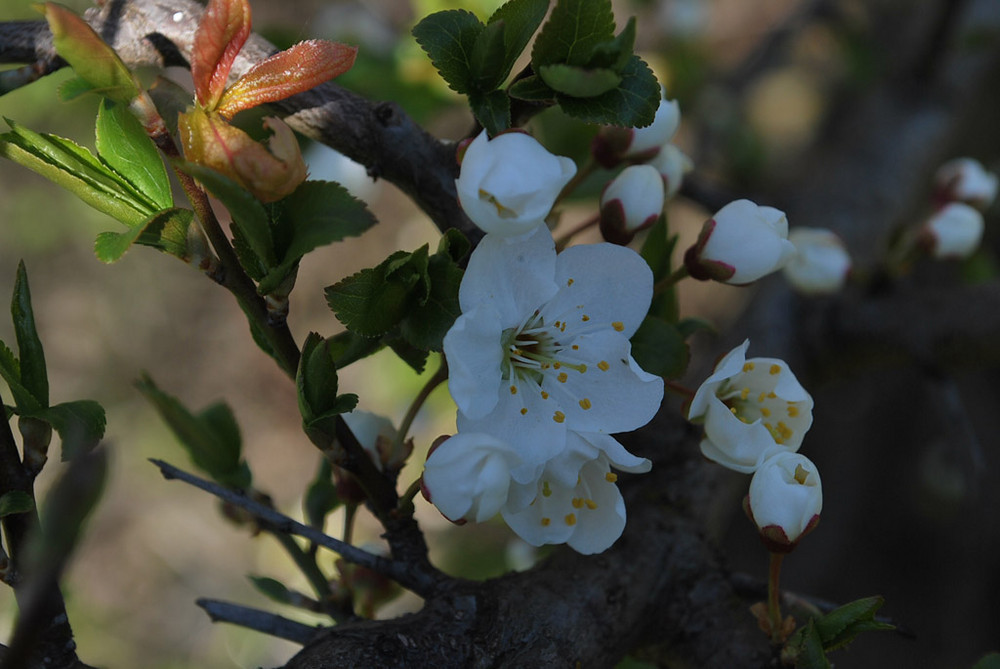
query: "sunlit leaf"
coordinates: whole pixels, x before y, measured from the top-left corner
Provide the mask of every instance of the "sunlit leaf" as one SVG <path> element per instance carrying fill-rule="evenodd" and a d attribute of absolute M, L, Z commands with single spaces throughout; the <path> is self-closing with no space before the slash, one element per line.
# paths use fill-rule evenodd
<path fill-rule="evenodd" d="M 191 61 L 191 70 L 197 100 L 201 106 L 209 110 L 214 109 L 222 96 L 234 61 L 251 32 L 251 12 L 248 0 L 210 0 L 194 37 Z"/>
<path fill-rule="evenodd" d="M 137 119 L 125 106 L 104 100 L 99 109 L 96 127 L 96 145 L 99 156 L 121 177 L 131 183 L 139 193 L 148 198 L 151 208 L 166 209 L 173 207 L 173 199 L 169 180 L 160 154 Z"/>

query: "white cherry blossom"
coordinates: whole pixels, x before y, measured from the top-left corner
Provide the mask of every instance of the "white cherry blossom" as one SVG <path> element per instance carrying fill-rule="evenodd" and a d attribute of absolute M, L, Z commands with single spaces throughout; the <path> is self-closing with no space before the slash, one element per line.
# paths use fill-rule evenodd
<path fill-rule="evenodd" d="M 928 219 L 921 233 L 933 256 L 940 259 L 961 259 L 972 255 L 979 247 L 984 231 L 984 220 L 982 214 L 972 206 L 959 202 L 953 202 L 942 208 Z"/>
<path fill-rule="evenodd" d="M 470 143 L 465 152 L 456 186 L 460 204 L 470 219 L 485 232 L 505 236 L 517 236 L 528 232 L 542 224 L 559 194 L 576 172 L 576 166 L 572 159 L 551 154 L 532 137 L 522 132 L 505 132 L 489 140 L 484 130 Z"/>
<path fill-rule="evenodd" d="M 463 432 L 449 438 L 432 450 L 427 459 L 423 475 L 423 488 L 426 496 L 441 512 L 444 516 L 453 521 L 468 520 L 482 522 L 496 515 L 507 501 L 511 481 L 510 470 L 520 462 L 519 454 L 502 440 L 486 434 L 470 432 Z"/>
<path fill-rule="evenodd" d="M 819 473 L 814 463 L 800 453 L 782 452 L 773 455 L 765 460 L 753 475 L 745 505 L 748 514 L 757 526 L 762 538 L 769 549 L 774 552 L 787 552 L 793 549 L 803 535 L 814 528 L 818 522 L 822 507 L 822 487 Z"/>
<path fill-rule="evenodd" d="M 809 295 L 817 295 L 835 293 L 843 287 L 851 267 L 851 260 L 843 243 L 837 235 L 830 230 L 817 228 L 796 227 L 791 230 L 787 238 L 794 246 L 797 252 L 783 268 L 785 278 L 796 291 Z"/>
<path fill-rule="evenodd" d="M 691 402 L 688 414 L 689 420 L 704 423 L 705 436 L 699 447 L 705 457 L 736 471 L 747 473 L 754 472 L 769 455 L 783 451 L 796 452 L 812 422 L 813 400 L 783 361 L 771 358 L 744 358 L 750 341 L 746 341 L 721 359 L 714 371 L 698 389 Z"/>
<path fill-rule="evenodd" d="M 939 198 L 945 202 L 957 201 L 966 203 L 982 210 L 988 208 L 996 198 L 1000 184 L 997 175 L 986 170 L 979 161 L 968 157 L 954 159 L 945 163 L 936 171 L 934 179 Z"/>

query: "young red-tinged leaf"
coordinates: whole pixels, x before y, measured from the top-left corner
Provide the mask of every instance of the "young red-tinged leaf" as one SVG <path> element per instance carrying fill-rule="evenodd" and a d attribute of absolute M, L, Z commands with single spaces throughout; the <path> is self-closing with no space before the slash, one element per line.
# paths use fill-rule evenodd
<path fill-rule="evenodd" d="M 81 18 L 66 8 L 50 1 L 41 6 L 52 33 L 54 46 L 61 57 L 71 65 L 78 76 L 87 82 L 95 91 L 113 100 L 127 104 L 139 94 L 141 89 L 132 74 L 111 47 Z"/>
<path fill-rule="evenodd" d="M 217 112 L 226 118 L 230 118 L 240 111 L 260 105 L 281 100 L 314 87 L 347 71 L 352 67 L 358 48 L 322 40 L 308 40 L 297 44 L 258 63 L 226 91 L 218 103 Z"/>
<path fill-rule="evenodd" d="M 223 94 L 235 58 L 251 33 L 251 12 L 247 0 L 210 0 L 196 32 L 191 63 L 191 69 L 197 101 L 205 109 L 214 110 Z"/>

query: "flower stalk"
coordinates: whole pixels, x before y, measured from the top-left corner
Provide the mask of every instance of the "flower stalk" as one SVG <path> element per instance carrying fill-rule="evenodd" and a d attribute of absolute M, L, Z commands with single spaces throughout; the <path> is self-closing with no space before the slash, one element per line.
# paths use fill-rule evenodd
<path fill-rule="evenodd" d="M 783 623 L 780 610 L 780 575 L 784 554 L 771 551 L 770 555 L 768 585 L 768 616 L 772 644 L 778 645 L 784 642 Z"/>

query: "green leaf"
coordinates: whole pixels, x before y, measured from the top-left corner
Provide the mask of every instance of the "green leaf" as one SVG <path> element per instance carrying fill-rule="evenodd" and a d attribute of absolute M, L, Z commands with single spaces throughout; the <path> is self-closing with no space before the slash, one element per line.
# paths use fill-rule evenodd
<path fill-rule="evenodd" d="M 22 416 L 45 421 L 58 433 L 62 444 L 61 457 L 62 461 L 68 461 L 93 450 L 104 436 L 106 424 L 105 410 L 98 402 L 90 400 L 78 400 L 58 404 L 38 411 L 22 414 Z"/>
<path fill-rule="evenodd" d="M 505 52 L 503 60 L 505 69 L 501 77 L 500 82 L 506 79 L 518 58 L 543 20 L 548 9 L 549 0 L 509 0 L 495 11 L 493 15 L 488 19 L 487 26 L 501 21 L 506 25 L 503 33 Z"/>
<path fill-rule="evenodd" d="M 552 102 L 556 100 L 557 95 L 555 91 L 544 82 L 540 76 L 536 75 L 532 75 L 519 80 L 512 84 L 508 90 L 509 96 L 522 100 L 536 102 Z"/>
<path fill-rule="evenodd" d="M 531 59 L 536 71 L 543 65 L 561 63 L 578 66 L 588 66 L 597 46 L 614 39 L 615 23 L 610 0 L 559 0 L 535 41 Z"/>
<path fill-rule="evenodd" d="M 384 344 L 380 338 L 368 338 L 350 331 L 346 331 L 326 339 L 329 343 L 332 357 L 338 369 L 343 369 L 351 363 L 369 356 L 384 348 Z"/>
<path fill-rule="evenodd" d="M 560 93 L 579 98 L 592 98 L 608 92 L 616 88 L 622 82 L 622 77 L 613 70 L 604 68 L 591 69 L 563 64 L 554 64 L 539 66 L 539 75 L 548 86 Z"/>
<path fill-rule="evenodd" d="M 702 331 L 706 331 L 712 334 L 716 332 L 715 326 L 710 322 L 704 319 L 696 317 L 687 317 L 679 321 L 676 325 L 678 331 L 684 339 L 687 339 L 697 332 Z"/>
<path fill-rule="evenodd" d="M 239 489 L 248 489 L 251 483 L 251 473 L 241 456 L 242 444 L 238 426 L 229 407 L 223 403 L 213 404 L 199 414 L 193 414 L 175 398 L 159 389 L 148 376 L 143 375 L 137 383 L 137 387 L 150 401 L 187 451 L 194 464 L 222 484 Z"/>
<path fill-rule="evenodd" d="M 890 630 L 894 629 L 893 625 L 879 622 L 875 620 L 875 615 L 880 607 L 884 604 L 884 598 L 877 596 L 857 600 L 844 605 L 815 620 L 815 626 L 821 638 L 825 650 L 830 651 L 846 646 L 860 633 L 867 631 Z"/>
<path fill-rule="evenodd" d="M 424 350 L 441 351 L 443 346 L 443 338 L 461 312 L 458 296 L 459 286 L 463 276 L 463 270 L 446 254 L 435 254 L 429 260 L 428 273 L 430 281 L 430 293 L 427 299 L 412 310 L 401 323 L 401 334 L 412 347 Z"/>
<path fill-rule="evenodd" d="M 1000 669 L 1000 653 L 995 652 L 991 652 L 981 658 L 973 665 L 972 669 Z"/>
<path fill-rule="evenodd" d="M 304 421 L 308 422 L 329 410 L 336 400 L 338 388 L 338 379 L 336 366 L 334 362 L 329 343 L 316 333 L 312 332 L 307 337 L 303 345 L 299 368 L 296 375 L 296 383 L 299 407 Z"/>
<path fill-rule="evenodd" d="M 287 235 L 289 240 L 285 248 L 277 250 L 282 262 L 270 271 L 258 287 L 260 293 L 267 294 L 283 281 L 303 256 L 317 248 L 353 236 L 358 236 L 376 224 L 377 220 L 364 203 L 354 197 L 341 185 L 333 182 L 307 181 L 300 185 L 293 193 L 276 204 L 274 210 L 275 238 Z"/>
<path fill-rule="evenodd" d="M 425 369 L 428 356 L 428 351 L 417 348 L 412 345 L 404 339 L 400 338 L 387 338 L 386 342 L 396 355 L 419 374 L 423 373 Z"/>
<path fill-rule="evenodd" d="M 630 17 L 624 29 L 612 40 L 599 45 L 594 49 L 594 53 L 589 63 L 589 67 L 599 67 L 608 68 L 616 72 L 621 72 L 627 64 L 633 53 L 636 29 L 636 22 L 635 17 Z"/>
<path fill-rule="evenodd" d="M 470 92 L 477 91 L 492 91 L 501 85 L 509 72 L 510 68 L 506 65 L 505 56 L 505 22 L 497 21 L 489 24 L 483 29 L 477 37 L 469 60 L 473 78 L 471 83 Z"/>
<path fill-rule="evenodd" d="M 105 263 L 112 263 L 118 261 L 135 243 L 152 247 L 183 260 L 188 259 L 187 233 L 194 216 L 192 210 L 172 208 L 154 214 L 142 224 L 123 233 L 107 232 L 99 233 L 94 246 L 95 254 L 99 260 Z"/>
<path fill-rule="evenodd" d="M 241 266 L 254 281 L 259 282 L 263 280 L 269 271 L 269 269 L 256 254 L 251 247 L 246 235 L 241 228 L 234 224 L 230 227 L 233 237 L 233 245 Z"/>
<path fill-rule="evenodd" d="M 99 155 L 118 175 L 132 184 L 136 190 L 148 199 L 150 207 L 156 209 L 166 209 L 174 207 L 170 184 L 165 167 L 155 146 L 136 117 L 123 105 L 104 99 L 99 109 L 96 127 L 96 146 Z"/>
<path fill-rule="evenodd" d="M 321 456 L 318 470 L 315 477 L 308 487 L 303 503 L 305 514 L 309 525 L 318 529 L 322 529 L 327 515 L 338 508 L 341 504 L 332 476 L 332 467 L 329 461 L 325 456 Z"/>
<path fill-rule="evenodd" d="M 666 379 L 675 379 L 681 377 L 686 370 L 690 359 L 689 347 L 675 326 L 663 319 L 653 316 L 647 316 L 632 338 L 632 354 L 638 364 L 647 372 L 658 375 Z"/>
<path fill-rule="evenodd" d="M 473 92 L 469 94 L 469 103 L 472 111 L 476 118 L 491 137 L 511 127 L 510 98 L 503 90 L 495 90 L 485 94 Z"/>
<path fill-rule="evenodd" d="M 468 254 L 471 249 L 471 244 L 466 236 L 460 231 L 454 228 L 449 228 L 444 233 L 439 241 L 435 255 L 447 255 L 454 263 L 459 263 Z"/>
<path fill-rule="evenodd" d="M 350 330 L 367 337 L 381 336 L 398 324 L 415 303 L 426 301 L 429 293 L 429 283 L 427 277 L 427 246 L 413 253 L 396 252 L 377 267 L 363 270 L 325 289 L 328 303 L 340 321 Z"/>
<path fill-rule="evenodd" d="M 629 127 L 642 127 L 652 123 L 659 104 L 661 94 L 658 82 L 646 63 L 633 54 L 621 73 L 622 80 L 618 87 L 596 97 L 586 98 L 576 98 L 561 94 L 557 98 L 560 105 L 567 114 L 589 123 L 615 125 Z"/>
<path fill-rule="evenodd" d="M 37 134 L 7 119 L 13 131 L 0 135 L 0 155 L 34 171 L 40 175 L 70 191 L 89 205 L 131 227 L 139 225 L 156 211 L 149 204 L 147 199 L 136 191 L 134 187 L 95 157 L 86 149 L 69 140 L 52 135 Z"/>
<path fill-rule="evenodd" d="M 263 577 L 248 575 L 248 578 L 257 590 L 273 601 L 283 604 L 289 604 L 294 602 L 297 598 L 294 593 L 283 584 L 275 579 L 268 577 Z"/>
<path fill-rule="evenodd" d="M 25 492 L 18 490 L 12 490 L 0 496 L 0 517 L 5 517 L 9 515 L 28 512 L 34 508 L 34 501 L 31 495 Z"/>
<path fill-rule="evenodd" d="M 63 82 L 59 87 L 57 94 L 61 102 L 68 102 L 84 95 L 96 92 L 92 85 L 78 75 Z"/>
<path fill-rule="evenodd" d="M 49 386 L 43 347 L 37 332 L 33 312 L 27 275 L 23 261 L 18 264 L 11 306 L 11 312 L 19 354 L 20 374 L 21 383 L 42 406 L 47 406 L 49 402 Z"/>
<path fill-rule="evenodd" d="M 22 384 L 21 379 L 20 362 L 4 342 L 0 341 L 0 372 L 11 391 L 17 411 L 20 414 L 41 410 L 43 406 L 39 400 Z"/>
<path fill-rule="evenodd" d="M 787 652 L 793 659 L 796 669 L 830 669 L 831 665 L 825 654 L 820 636 L 814 624 L 814 620 L 810 619 L 807 624 L 793 635 L 782 654 L 783 660 Z"/>
<path fill-rule="evenodd" d="M 435 67 L 451 88 L 460 93 L 466 93 L 474 88 L 476 73 L 473 68 L 471 60 L 476 40 L 486 27 L 473 13 L 463 10 L 447 10 L 432 14 L 424 18 L 413 28 L 412 33 L 423 50 L 427 53 Z"/>
<path fill-rule="evenodd" d="M 655 224 L 650 228 L 642 246 L 640 253 L 652 270 L 654 284 L 670 276 L 672 272 L 671 256 L 676 242 L 676 237 L 669 237 L 666 216 L 661 216 Z M 649 315 L 659 317 L 669 322 L 675 322 L 679 316 L 679 310 L 676 293 L 676 286 L 672 286 L 653 297 L 649 311 Z"/>
<path fill-rule="evenodd" d="M 234 181 L 222 174 L 210 168 L 190 162 L 177 162 L 176 167 L 195 179 L 224 204 L 233 218 L 233 223 L 244 235 L 247 243 L 261 261 L 272 267 L 276 264 L 274 245 L 271 235 L 269 218 L 263 205 L 248 191 Z"/>

